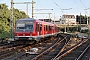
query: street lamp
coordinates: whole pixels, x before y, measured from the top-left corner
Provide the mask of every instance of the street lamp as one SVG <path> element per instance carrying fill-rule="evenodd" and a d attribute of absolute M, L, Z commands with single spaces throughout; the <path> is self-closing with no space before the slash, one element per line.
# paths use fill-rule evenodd
<path fill-rule="evenodd" d="M 65 16 L 65 32 L 63 33 L 66 33 L 66 13 Z M 73 8 L 68 8 L 70 9 L 60 9 L 63 10 L 69 10 Z"/>

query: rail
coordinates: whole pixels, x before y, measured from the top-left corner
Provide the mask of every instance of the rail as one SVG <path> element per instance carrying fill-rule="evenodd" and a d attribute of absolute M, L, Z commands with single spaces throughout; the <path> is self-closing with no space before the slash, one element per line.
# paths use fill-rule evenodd
<path fill-rule="evenodd" d="M 52 46 L 48 49 L 43 52 L 31 60 L 37 60 L 46 53 L 51 51 L 53 48 L 54 47 L 59 43 L 63 41 L 64 41 L 65 38 L 66 40 L 67 35 L 64 39 L 60 40 L 58 38 L 58 41 Z"/>
<path fill-rule="evenodd" d="M 59 60 L 63 57 L 65 56 L 75 49 L 80 46 L 88 40 L 83 40 L 81 43 L 68 50 L 64 53 L 58 56 L 56 59 Z"/>
<path fill-rule="evenodd" d="M 53 60 L 57 58 L 65 49 L 66 46 L 70 40 L 67 42 L 67 39 L 65 38 L 66 39 L 66 43 L 65 44 L 60 51 L 55 57 L 55 58 L 50 59 Z"/>
<path fill-rule="evenodd" d="M 74 60 L 80 60 L 87 50 L 89 49 L 90 45 L 90 43 L 80 55 L 77 59 Z"/>

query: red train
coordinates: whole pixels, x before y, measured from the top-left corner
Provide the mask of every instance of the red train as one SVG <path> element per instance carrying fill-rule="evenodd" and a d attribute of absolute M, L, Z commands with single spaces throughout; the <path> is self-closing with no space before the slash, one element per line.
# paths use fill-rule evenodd
<path fill-rule="evenodd" d="M 60 33 L 59 29 L 60 31 L 59 27 L 58 27 L 54 24 L 47 22 L 42 21 L 31 18 L 23 18 L 25 19 L 21 19 L 17 20 L 15 26 L 16 24 L 14 32 L 14 39 L 17 40 L 23 41 L 21 40 L 27 41 L 25 40 L 32 41 L 41 41 L 39 40 L 46 37 L 50 37 L 58 34 Z"/>

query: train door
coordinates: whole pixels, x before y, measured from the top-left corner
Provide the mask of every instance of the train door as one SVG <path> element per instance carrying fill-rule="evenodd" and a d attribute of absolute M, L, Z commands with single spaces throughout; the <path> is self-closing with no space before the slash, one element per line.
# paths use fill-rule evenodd
<path fill-rule="evenodd" d="M 55 28 L 53 24 L 52 29 L 54 35 Z"/>
<path fill-rule="evenodd" d="M 43 32 L 42 29 L 42 24 L 39 25 L 40 30 L 39 32 L 41 36 Z"/>
<path fill-rule="evenodd" d="M 50 24 L 48 27 L 49 27 L 49 34 L 51 34 L 52 33 Z"/>
<path fill-rule="evenodd" d="M 40 34 L 41 36 L 43 32 L 42 29 L 42 24 L 38 23 L 36 25 L 37 28 L 36 29 L 38 37 Z"/>
<path fill-rule="evenodd" d="M 40 34 L 39 29 L 40 31 L 39 27 L 39 23 L 36 23 L 36 32 L 38 33 L 36 33 L 39 37 Z"/>
<path fill-rule="evenodd" d="M 49 26 L 50 34 L 52 33 L 52 26 Z"/>
<path fill-rule="evenodd" d="M 46 24 L 46 34 L 48 34 L 48 26 Z"/>

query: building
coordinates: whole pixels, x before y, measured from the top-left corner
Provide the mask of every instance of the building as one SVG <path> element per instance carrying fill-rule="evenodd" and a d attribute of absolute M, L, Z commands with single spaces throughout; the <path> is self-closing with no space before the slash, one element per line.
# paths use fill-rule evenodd
<path fill-rule="evenodd" d="M 74 15 L 62 15 L 61 19 L 60 20 L 60 24 L 72 25 L 76 25 L 76 19 Z"/>

